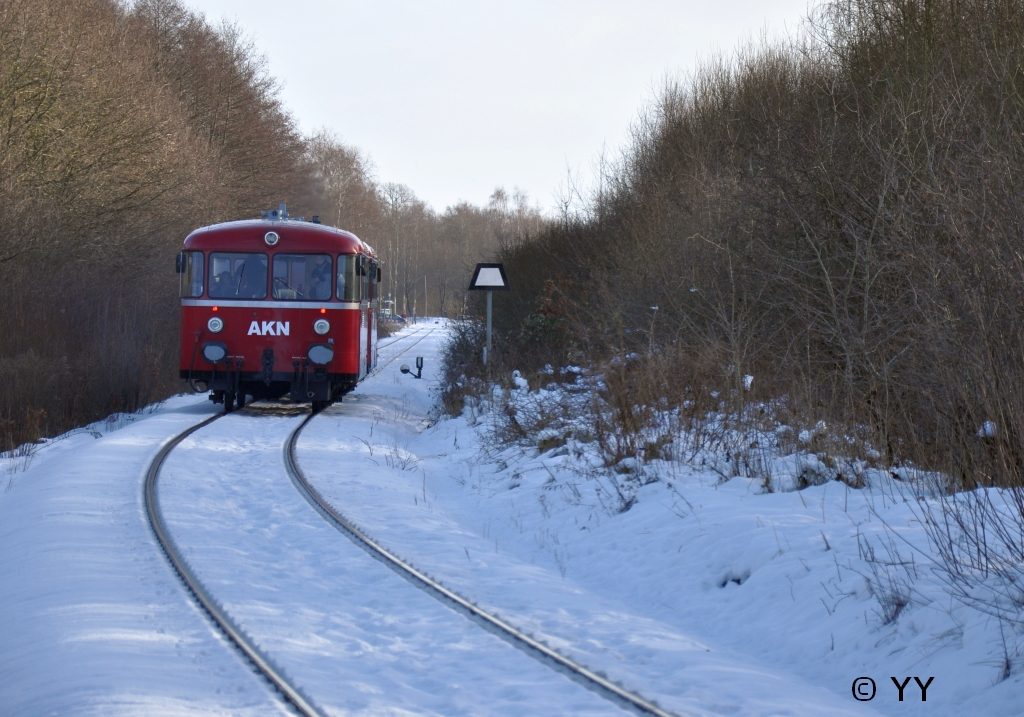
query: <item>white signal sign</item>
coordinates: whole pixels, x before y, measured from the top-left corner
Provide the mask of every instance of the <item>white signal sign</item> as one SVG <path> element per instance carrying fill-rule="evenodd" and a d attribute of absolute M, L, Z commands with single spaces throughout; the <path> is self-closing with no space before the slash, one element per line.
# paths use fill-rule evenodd
<path fill-rule="evenodd" d="M 498 268 L 485 267 L 481 269 L 479 274 L 475 283 L 475 287 L 504 287 L 505 283 Z"/>
<path fill-rule="evenodd" d="M 502 263 L 479 263 L 476 267 L 469 286 L 469 290 L 487 290 L 486 337 L 486 342 L 483 353 L 483 361 L 487 365 L 491 347 L 492 325 L 492 291 L 499 290 L 511 290 Z"/>
<path fill-rule="evenodd" d="M 502 264 L 488 263 L 481 263 L 476 266 L 469 288 L 471 290 L 511 290 Z"/>

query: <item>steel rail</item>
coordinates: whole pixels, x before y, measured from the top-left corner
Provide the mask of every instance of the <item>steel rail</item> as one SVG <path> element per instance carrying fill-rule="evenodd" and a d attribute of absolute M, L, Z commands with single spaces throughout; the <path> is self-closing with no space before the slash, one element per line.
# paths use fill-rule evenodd
<path fill-rule="evenodd" d="M 172 450 L 192 434 L 227 414 L 219 413 L 193 426 L 174 437 L 163 446 L 149 466 L 144 485 L 144 496 L 149 523 L 164 553 L 188 590 L 217 626 L 250 662 L 261 676 L 268 680 L 275 689 L 305 717 L 325 717 L 323 713 L 284 676 L 281 670 L 272 664 L 267 656 L 263 655 L 235 622 L 220 608 L 182 557 L 169 533 L 160 511 L 157 483 L 161 466 Z"/>
<path fill-rule="evenodd" d="M 415 331 L 413 331 L 403 336 L 396 337 L 386 343 L 382 344 L 378 342 L 377 349 L 379 351 L 407 338 L 409 338 L 423 331 L 427 327 L 421 326 L 417 326 Z"/>
<path fill-rule="evenodd" d="M 409 582 L 447 604 L 453 604 L 483 622 L 529 654 L 543 662 L 548 659 L 576 678 L 579 683 L 619 706 L 641 714 L 659 717 L 680 717 L 625 689 L 565 656 L 455 593 L 376 542 L 327 502 L 315 487 L 309 483 L 299 466 L 296 455 L 296 446 L 299 434 L 314 416 L 310 414 L 293 432 L 284 445 L 284 461 L 292 482 L 310 505 L 338 530 L 353 542 L 390 567 Z"/>
<path fill-rule="evenodd" d="M 400 356 L 423 340 L 437 329 L 430 328 L 414 342 L 400 351 L 383 363 L 378 365 L 369 375 L 373 375 L 379 372 L 385 367 L 396 360 Z M 388 344 L 389 346 L 398 341 L 407 338 L 411 338 L 418 335 L 418 333 L 409 335 Z"/>

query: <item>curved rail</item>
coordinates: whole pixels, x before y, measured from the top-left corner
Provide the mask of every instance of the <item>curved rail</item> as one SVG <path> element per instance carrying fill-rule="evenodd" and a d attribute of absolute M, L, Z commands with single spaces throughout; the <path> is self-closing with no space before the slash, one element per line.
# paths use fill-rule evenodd
<path fill-rule="evenodd" d="M 666 717 L 676 716 L 568 658 L 448 589 L 371 539 L 357 526 L 332 507 L 307 480 L 298 465 L 295 453 L 299 434 L 315 415 L 309 414 L 289 435 L 283 450 L 285 467 L 293 483 L 310 505 L 344 535 L 419 588 L 482 622 L 507 640 L 543 662 L 552 663 L 579 683 L 616 704 L 639 714 Z M 157 484 L 160 468 L 172 450 L 192 434 L 227 414 L 216 414 L 176 435 L 160 449 L 148 468 L 144 488 L 144 496 L 149 523 L 162 549 L 185 586 L 218 627 L 271 685 L 305 717 L 323 717 L 323 713 L 262 653 L 208 593 L 181 555 L 169 533 L 160 511 Z M 379 367 L 378 372 L 432 333 L 431 329 Z"/>
<path fill-rule="evenodd" d="M 173 449 L 192 434 L 225 415 L 221 413 L 203 421 L 180 433 L 164 445 L 149 466 L 144 486 L 144 495 L 147 513 L 152 530 L 167 557 L 184 584 L 221 631 L 227 636 L 251 663 L 259 673 L 269 681 L 273 687 L 305 717 L 324 717 L 322 713 L 262 654 L 205 589 L 182 557 L 168 531 L 160 512 L 157 491 L 157 482 L 162 464 Z M 294 431 L 294 436 L 305 424 L 308 418 Z"/>
<path fill-rule="evenodd" d="M 314 416 L 310 415 L 292 433 L 284 447 L 284 461 L 292 482 L 311 506 L 349 539 L 394 570 L 408 581 L 443 602 L 453 604 L 486 624 L 508 640 L 533 656 L 553 662 L 584 686 L 620 706 L 641 714 L 659 717 L 678 717 L 647 700 L 625 689 L 570 659 L 453 592 L 377 543 L 329 504 L 307 480 L 299 467 L 295 454 L 297 440 L 301 431 Z"/>

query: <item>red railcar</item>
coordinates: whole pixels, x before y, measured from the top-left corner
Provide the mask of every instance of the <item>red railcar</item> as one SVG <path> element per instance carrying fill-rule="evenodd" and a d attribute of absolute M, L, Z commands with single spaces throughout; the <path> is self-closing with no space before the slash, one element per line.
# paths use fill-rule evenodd
<path fill-rule="evenodd" d="M 287 394 L 293 401 L 310 402 L 316 412 L 351 389 L 376 366 L 377 296 L 381 273 L 375 252 L 353 234 L 312 221 L 289 218 L 284 204 L 277 210 L 264 212 L 261 220 L 234 221 L 197 229 L 186 238 L 176 266 L 180 277 L 182 313 L 179 374 L 201 390 L 210 390 L 213 402 L 225 404 L 225 412 L 244 405 L 246 399 L 279 399 Z"/>

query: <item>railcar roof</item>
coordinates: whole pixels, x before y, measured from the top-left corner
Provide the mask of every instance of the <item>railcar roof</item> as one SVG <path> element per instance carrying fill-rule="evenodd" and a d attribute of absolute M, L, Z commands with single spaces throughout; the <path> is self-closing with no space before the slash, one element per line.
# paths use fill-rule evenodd
<path fill-rule="evenodd" d="M 225 222 L 199 228 L 190 233 L 183 243 L 186 250 L 212 250 L 287 253 L 291 251 L 301 252 L 360 253 L 376 258 L 374 250 L 353 233 L 321 224 L 287 219 L 281 220 L 254 219 Z M 264 237 L 270 231 L 276 232 L 280 238 L 276 245 L 271 247 L 266 244 Z"/>

